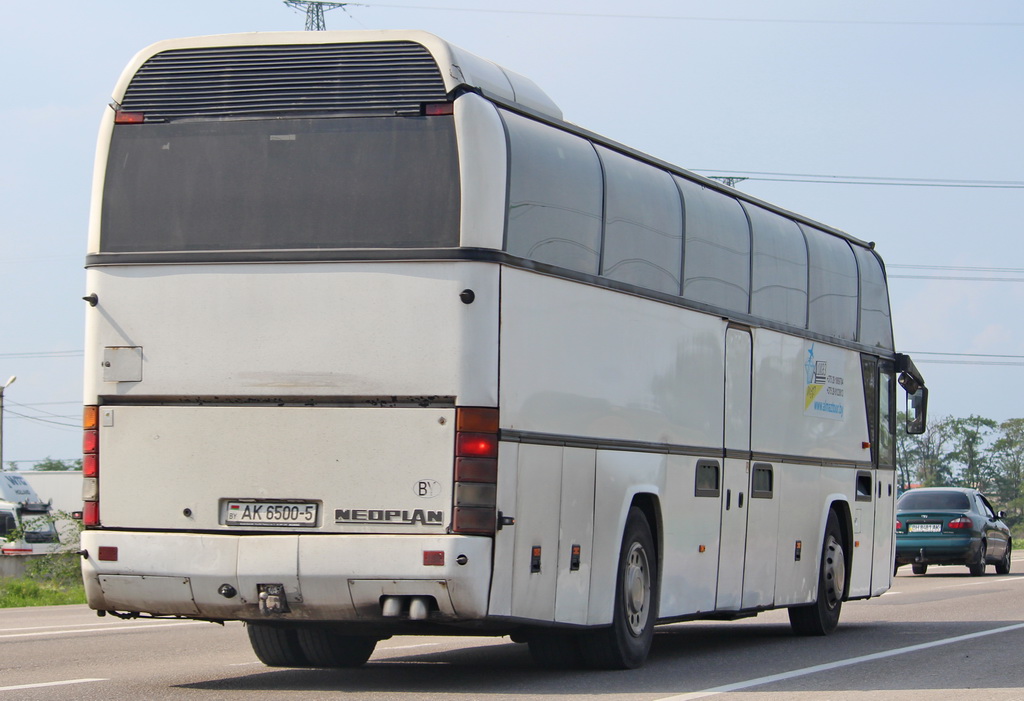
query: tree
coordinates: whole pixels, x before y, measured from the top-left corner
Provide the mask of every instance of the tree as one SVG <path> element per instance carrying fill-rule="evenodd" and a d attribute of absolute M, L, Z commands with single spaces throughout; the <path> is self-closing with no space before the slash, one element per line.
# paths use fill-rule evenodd
<path fill-rule="evenodd" d="M 953 449 L 947 456 L 950 461 L 961 466 L 956 481 L 958 486 L 975 488 L 984 490 L 994 480 L 988 455 L 984 447 L 985 440 L 997 426 L 994 420 L 974 415 L 965 418 L 952 419 L 950 426 Z"/>
<path fill-rule="evenodd" d="M 53 459 L 48 456 L 46 459 L 35 464 L 32 469 L 36 471 L 73 471 L 82 469 L 82 459 L 70 460 Z"/>
<path fill-rule="evenodd" d="M 906 415 L 901 412 L 897 417 L 898 425 L 896 440 L 898 474 L 903 488 L 908 488 L 913 484 L 927 487 L 940 486 L 949 486 L 952 482 L 952 467 L 947 459 L 946 449 L 950 439 L 950 426 L 954 419 L 950 417 L 930 421 L 925 432 L 920 435 L 908 435 L 905 430 Z"/>
<path fill-rule="evenodd" d="M 994 489 L 993 496 L 1000 508 L 1005 509 L 1008 513 L 1005 521 L 1012 527 L 1024 522 L 1024 418 L 1008 419 L 998 426 L 998 436 L 991 446 L 989 455 L 994 474 Z"/>

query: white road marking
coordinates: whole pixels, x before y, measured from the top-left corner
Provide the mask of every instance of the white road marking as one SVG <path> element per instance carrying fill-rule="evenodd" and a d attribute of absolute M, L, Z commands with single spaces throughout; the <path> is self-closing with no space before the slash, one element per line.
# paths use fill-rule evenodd
<path fill-rule="evenodd" d="M 83 678 L 79 679 L 40 683 L 19 685 L 0 687 L 0 692 L 7 691 L 30 689 L 68 685 L 85 683 L 103 681 L 107 681 L 107 679 L 95 678 Z"/>
<path fill-rule="evenodd" d="M 170 623 L 150 624 L 107 625 L 102 627 L 81 629 L 62 629 L 30 633 L 0 634 L 0 639 L 62 635 L 68 635 L 84 633 L 100 632 L 115 633 L 127 630 L 131 631 L 164 627 L 207 624 L 205 621 L 183 621 Z"/>
<path fill-rule="evenodd" d="M 813 666 L 712 688 L 658 699 L 657 701 L 687 701 L 745 689 L 862 663 L 877 660 L 996 634 L 1008 632 L 1024 628 L 1024 622 L 989 630 L 977 632 L 910 646 Z"/>

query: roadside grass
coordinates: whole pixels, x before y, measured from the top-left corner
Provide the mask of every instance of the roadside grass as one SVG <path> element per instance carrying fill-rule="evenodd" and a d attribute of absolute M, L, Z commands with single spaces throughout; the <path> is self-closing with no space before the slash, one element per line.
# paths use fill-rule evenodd
<path fill-rule="evenodd" d="M 54 582 L 40 582 L 26 576 L 19 578 L 0 578 L 0 608 L 59 605 L 70 604 L 82 604 L 86 602 L 84 587 L 81 583 L 75 584 L 65 584 Z"/>
<path fill-rule="evenodd" d="M 79 567 L 79 555 L 74 552 L 63 552 L 49 555 L 35 560 L 28 565 L 24 576 L 16 578 L 0 578 L 0 608 L 78 604 L 87 603 Z"/>

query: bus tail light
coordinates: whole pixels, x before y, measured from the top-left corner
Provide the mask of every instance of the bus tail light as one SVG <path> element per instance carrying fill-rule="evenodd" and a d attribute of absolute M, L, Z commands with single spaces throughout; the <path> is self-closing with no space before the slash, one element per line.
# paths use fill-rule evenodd
<path fill-rule="evenodd" d="M 99 428 L 98 416 L 99 411 L 97 406 L 85 406 L 83 413 L 83 486 L 82 493 L 84 505 L 83 514 L 83 526 L 99 526 L 99 438 L 98 434 Z"/>
<path fill-rule="evenodd" d="M 496 529 L 496 501 L 498 434 L 498 410 L 491 408 L 460 407 L 456 409 L 456 437 L 454 473 L 453 533 L 493 535 Z"/>
<path fill-rule="evenodd" d="M 968 516 L 961 516 L 949 522 L 948 527 L 951 529 L 969 529 L 973 528 L 973 522 Z"/>
<path fill-rule="evenodd" d="M 140 124 L 144 123 L 145 119 L 144 113 L 138 112 L 130 112 L 117 109 L 115 112 L 114 120 L 115 124 Z"/>

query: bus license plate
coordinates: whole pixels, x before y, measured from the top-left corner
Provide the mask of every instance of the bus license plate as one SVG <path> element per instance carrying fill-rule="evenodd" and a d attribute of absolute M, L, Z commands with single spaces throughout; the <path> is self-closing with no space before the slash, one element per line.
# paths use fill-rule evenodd
<path fill-rule="evenodd" d="M 314 503 L 284 502 L 264 502 L 228 501 L 226 507 L 225 524 L 231 526 L 252 526 L 257 525 L 299 527 L 316 527 L 318 520 L 318 505 Z"/>
<path fill-rule="evenodd" d="M 908 524 L 908 532 L 941 532 L 942 527 L 941 524 L 935 523 L 921 523 L 917 524 Z"/>

